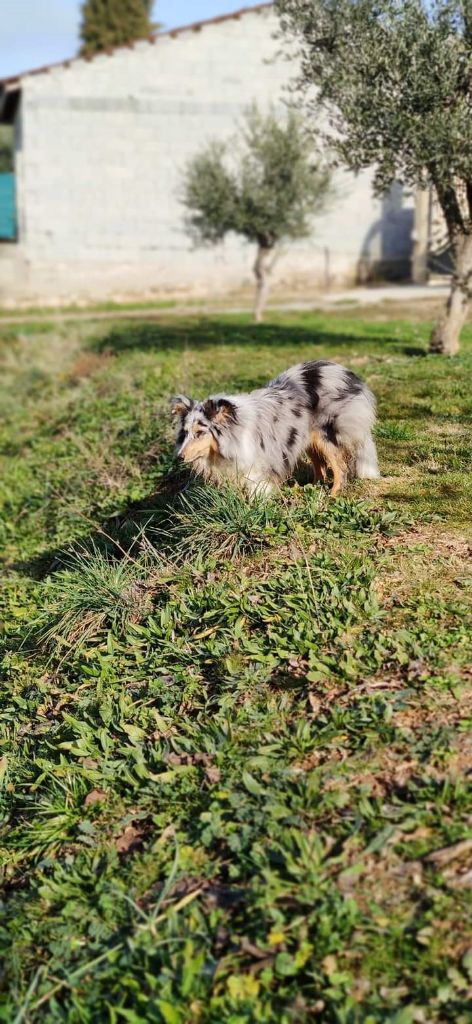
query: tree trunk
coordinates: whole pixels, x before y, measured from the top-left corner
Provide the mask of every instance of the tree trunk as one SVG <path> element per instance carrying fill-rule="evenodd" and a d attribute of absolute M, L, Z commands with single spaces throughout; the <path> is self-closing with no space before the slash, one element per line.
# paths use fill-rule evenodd
<path fill-rule="evenodd" d="M 429 349 L 430 353 L 439 353 L 453 356 L 459 351 L 459 344 L 460 334 L 467 315 L 472 286 L 472 234 L 463 234 L 457 238 L 454 246 L 455 252 L 455 263 L 450 295 L 447 300 L 446 307 L 432 333 Z"/>
<path fill-rule="evenodd" d="M 269 290 L 269 278 L 271 269 L 270 262 L 269 263 L 273 247 L 259 244 L 256 259 L 254 266 L 254 272 L 256 279 L 256 297 L 254 311 L 254 318 L 256 323 L 262 322 L 264 309 L 267 301 Z"/>

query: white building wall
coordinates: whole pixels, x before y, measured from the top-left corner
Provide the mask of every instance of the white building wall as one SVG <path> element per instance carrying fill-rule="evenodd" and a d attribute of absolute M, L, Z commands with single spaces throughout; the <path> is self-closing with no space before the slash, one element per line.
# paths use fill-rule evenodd
<path fill-rule="evenodd" d="M 233 238 L 217 249 L 193 249 L 183 227 L 184 210 L 179 200 L 181 172 L 187 160 L 210 139 L 231 136 L 243 110 L 254 98 L 261 107 L 282 101 L 286 85 L 295 69 L 280 56 L 280 40 L 273 38 L 279 24 L 271 9 L 205 25 L 200 30 L 159 37 L 154 44 L 144 42 L 89 61 L 82 60 L 23 79 L 18 131 L 17 167 L 20 240 L 16 256 L 23 264 L 23 273 L 13 275 L 17 292 L 29 298 L 88 297 L 142 293 L 204 294 L 226 290 L 249 282 L 254 255 L 250 247 Z M 367 267 L 387 253 L 389 261 L 404 260 L 409 254 L 410 224 L 408 211 L 389 219 L 384 204 L 372 198 L 370 174 L 336 174 L 335 194 L 328 211 L 317 218 L 312 239 L 288 246 L 276 265 L 275 276 L 279 281 L 304 281 L 312 287 L 354 281 L 360 265 Z M 0 278 L 0 299 L 11 294 L 12 282 L 3 285 Z"/>

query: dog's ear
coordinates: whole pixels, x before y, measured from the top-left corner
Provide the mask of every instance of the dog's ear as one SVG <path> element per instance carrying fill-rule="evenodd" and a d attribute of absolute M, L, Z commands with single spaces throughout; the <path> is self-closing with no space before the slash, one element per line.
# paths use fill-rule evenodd
<path fill-rule="evenodd" d="M 205 403 L 203 407 L 203 411 L 207 418 L 216 423 L 222 425 L 231 422 L 235 423 L 237 421 L 236 406 L 229 400 L 224 398 L 214 399 L 209 398 Z"/>
<path fill-rule="evenodd" d="M 173 398 L 171 402 L 171 416 L 185 416 L 190 411 L 194 404 L 193 400 L 183 395 L 178 395 Z"/>

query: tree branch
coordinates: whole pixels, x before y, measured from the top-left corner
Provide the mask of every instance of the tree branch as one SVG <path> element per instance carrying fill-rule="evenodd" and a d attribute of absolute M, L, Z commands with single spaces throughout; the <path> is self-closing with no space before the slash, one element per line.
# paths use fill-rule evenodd
<path fill-rule="evenodd" d="M 437 179 L 434 173 L 430 171 L 432 180 L 436 190 L 439 202 L 445 218 L 451 242 L 454 244 L 458 234 L 462 234 L 466 233 L 466 227 L 461 210 L 459 201 L 455 190 L 451 185 L 447 186 L 442 185 Z"/>
<path fill-rule="evenodd" d="M 472 228 L 472 179 L 467 179 L 465 183 L 466 193 L 470 222 L 471 222 L 469 227 Z"/>

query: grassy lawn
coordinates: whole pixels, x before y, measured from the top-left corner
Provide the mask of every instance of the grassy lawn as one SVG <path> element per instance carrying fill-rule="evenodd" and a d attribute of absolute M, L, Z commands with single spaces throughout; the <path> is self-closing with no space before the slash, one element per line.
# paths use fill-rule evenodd
<path fill-rule="evenodd" d="M 467 1024 L 472 1018 L 471 598 L 472 327 L 467 327 L 462 354 L 452 361 L 426 355 L 428 323 L 390 320 L 374 309 L 361 321 L 348 312 L 278 316 L 257 329 L 244 316 L 133 323 L 0 326 L 0 547 L 2 551 L 1 747 L 3 912 L 0 927 L 4 959 L 0 1019 L 9 1023 L 304 1024 Z M 296 361 L 319 357 L 337 359 L 364 376 L 378 397 L 381 481 L 355 484 L 337 501 L 301 479 L 268 502 L 189 485 L 173 460 L 168 400 L 178 390 L 197 395 L 257 387 Z"/>

